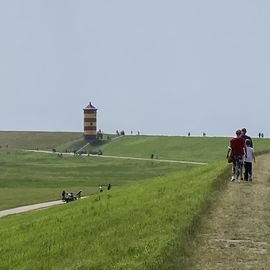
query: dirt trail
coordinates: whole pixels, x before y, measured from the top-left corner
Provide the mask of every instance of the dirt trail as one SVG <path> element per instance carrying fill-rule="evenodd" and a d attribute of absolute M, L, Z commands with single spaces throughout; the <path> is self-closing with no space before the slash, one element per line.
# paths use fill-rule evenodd
<path fill-rule="evenodd" d="M 214 206 L 210 209 L 208 214 L 203 217 L 201 229 L 194 243 L 196 247 L 192 259 L 192 266 L 188 269 L 244 269 L 270 269 L 270 154 L 257 157 L 257 162 L 254 167 L 253 183 L 229 183 L 228 188 L 224 191 L 220 192 L 220 196 L 216 201 Z"/>

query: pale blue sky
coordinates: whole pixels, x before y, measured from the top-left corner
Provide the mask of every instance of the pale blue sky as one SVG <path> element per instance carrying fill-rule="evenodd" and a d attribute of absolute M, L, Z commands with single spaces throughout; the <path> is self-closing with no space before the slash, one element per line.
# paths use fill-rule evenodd
<path fill-rule="evenodd" d="M 0 0 L 0 32 L 1 36 L 0 49 L 0 130 L 83 131 L 83 109 L 91 101 L 98 109 L 98 127 L 105 132 L 114 132 L 123 129 L 127 132 L 140 130 L 142 134 L 159 134 L 186 135 L 189 130 L 193 135 L 201 135 L 203 131 L 210 135 L 232 135 L 237 127 L 246 127 L 250 135 L 256 136 L 263 131 L 266 136 L 270 136 L 269 120 L 270 82 L 270 1 L 232 0 L 217 1 L 143 0 L 130 1 L 124 0 L 105 1 L 67 0 Z"/>

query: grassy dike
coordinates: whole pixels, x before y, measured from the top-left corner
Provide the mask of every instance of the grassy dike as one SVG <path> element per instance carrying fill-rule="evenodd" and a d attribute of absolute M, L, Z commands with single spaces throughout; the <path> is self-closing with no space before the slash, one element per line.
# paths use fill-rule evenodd
<path fill-rule="evenodd" d="M 187 171 L 183 171 L 123 186 L 88 198 L 80 201 L 45 210 L 2 218 L 0 224 L 1 243 L 0 250 L 1 258 L 5 258 L 0 261 L 0 269 L 116 269 L 173 269 L 172 264 L 176 263 L 181 270 L 181 257 L 185 252 L 187 235 L 194 229 L 194 222 L 202 210 L 213 189 L 213 185 L 218 181 L 218 176 L 221 175 L 227 165 L 222 161 Z M 170 260 L 172 254 L 179 257 L 177 262 Z"/>
<path fill-rule="evenodd" d="M 60 145 L 68 143 L 70 144 L 71 142 L 75 143 L 82 140 L 83 134 L 79 132 L 45 132 L 37 131 L 0 131 L 0 147 L 6 149 L 35 149 L 37 148 L 45 150 L 52 150 L 52 148 L 56 148 Z"/>
<path fill-rule="evenodd" d="M 57 154 L 32 153 L 17 151 L 10 152 L 0 151 L 0 165 L 1 169 L 0 174 L 0 210 L 36 203 L 60 199 L 62 190 L 75 193 L 82 189 L 84 196 L 96 193 L 99 185 L 107 186 L 109 183 L 114 187 L 123 185 L 133 182 L 164 175 L 180 170 L 189 170 L 193 165 L 185 164 L 155 162 L 150 160 L 145 161 L 141 160 L 136 161 L 130 160 L 113 159 L 94 157 L 66 156 L 62 158 L 57 157 Z"/>

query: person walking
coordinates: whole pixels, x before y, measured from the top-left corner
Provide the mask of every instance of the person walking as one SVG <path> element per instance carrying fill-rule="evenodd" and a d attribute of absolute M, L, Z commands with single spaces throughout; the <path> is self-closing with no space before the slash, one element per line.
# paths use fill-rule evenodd
<path fill-rule="evenodd" d="M 253 147 L 253 143 L 251 137 L 247 135 L 246 136 L 247 131 L 246 128 L 242 128 L 241 131 L 241 136 L 245 141 L 245 143 L 248 139 L 250 142 L 250 147 Z M 243 179 L 243 175 L 241 173 L 241 179 Z M 244 166 L 244 162 L 243 161 L 242 167 Z M 242 171 L 243 173 L 243 168 Z"/>
<path fill-rule="evenodd" d="M 243 158 L 245 154 L 245 140 L 241 137 L 241 133 L 242 134 L 240 129 L 239 129 L 237 130 L 236 131 L 236 136 L 230 139 L 227 154 L 227 159 L 232 159 L 232 176 L 231 181 L 233 181 L 238 180 L 239 176 L 242 176 L 242 170 Z"/>
<path fill-rule="evenodd" d="M 64 189 L 62 192 L 62 199 L 64 202 L 66 194 L 65 190 Z"/>
<path fill-rule="evenodd" d="M 253 147 L 253 144 L 252 140 L 250 136 L 246 135 L 247 131 L 246 128 L 242 128 L 241 131 L 241 136 L 245 141 L 248 140 L 250 141 L 250 147 Z"/>
<path fill-rule="evenodd" d="M 245 170 L 244 175 L 244 180 L 247 181 L 252 181 L 252 162 L 256 162 L 255 158 L 254 149 L 250 146 L 251 144 L 252 143 L 248 140 L 246 140 L 246 153 L 244 159 L 244 166 Z"/>

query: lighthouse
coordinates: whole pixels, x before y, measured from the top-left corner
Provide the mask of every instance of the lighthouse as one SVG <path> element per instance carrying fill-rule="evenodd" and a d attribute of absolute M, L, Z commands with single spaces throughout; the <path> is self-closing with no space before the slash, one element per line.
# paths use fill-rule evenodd
<path fill-rule="evenodd" d="M 84 139 L 88 141 L 91 141 L 96 139 L 97 131 L 96 133 L 97 123 L 97 110 L 90 102 L 88 106 L 83 109 L 84 113 Z"/>

